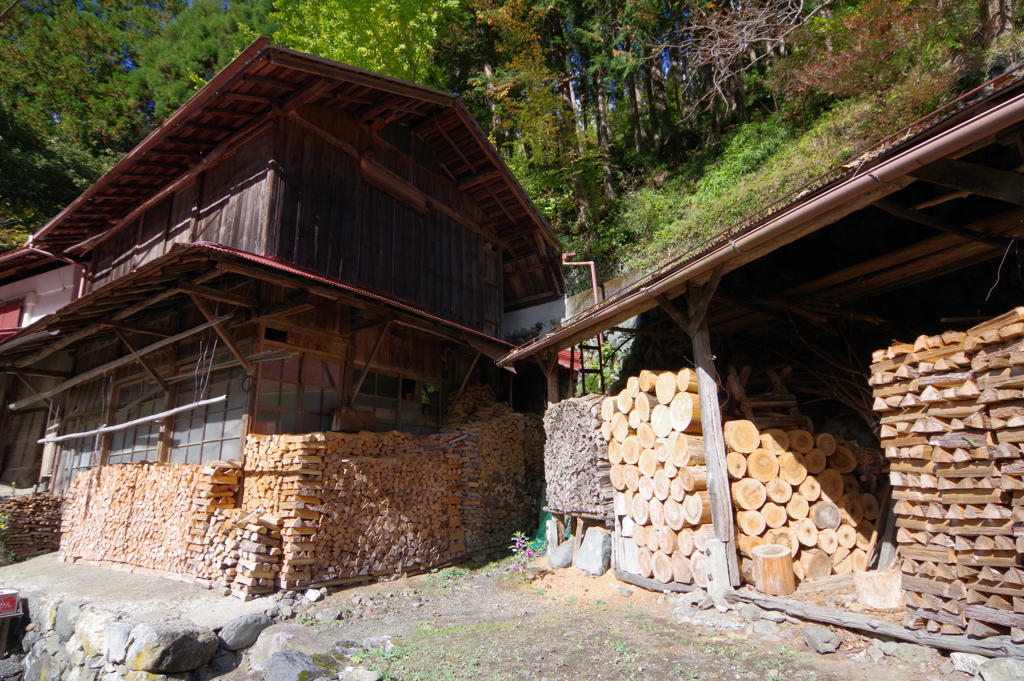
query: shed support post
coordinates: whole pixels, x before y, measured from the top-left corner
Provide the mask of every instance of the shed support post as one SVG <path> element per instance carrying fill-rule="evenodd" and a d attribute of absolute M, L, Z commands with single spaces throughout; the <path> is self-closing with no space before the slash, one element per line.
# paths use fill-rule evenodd
<path fill-rule="evenodd" d="M 548 405 L 554 404 L 560 401 L 559 377 L 558 366 L 558 355 L 557 350 L 552 350 L 544 359 L 536 358 L 537 363 L 541 368 L 546 378 L 547 384 L 547 401 Z"/>
<path fill-rule="evenodd" d="M 713 596 L 723 596 L 728 587 L 741 585 L 735 539 L 733 512 L 726 460 L 726 455 L 715 367 L 706 317 L 706 312 L 719 282 L 722 270 L 720 265 L 714 271 L 710 280 L 701 287 L 691 285 L 687 289 L 687 313 L 683 312 L 673 301 L 662 295 L 654 296 L 666 313 L 691 337 L 695 361 L 707 473 L 707 489 L 712 508 L 712 520 L 715 540 L 708 545 L 709 590 Z"/>

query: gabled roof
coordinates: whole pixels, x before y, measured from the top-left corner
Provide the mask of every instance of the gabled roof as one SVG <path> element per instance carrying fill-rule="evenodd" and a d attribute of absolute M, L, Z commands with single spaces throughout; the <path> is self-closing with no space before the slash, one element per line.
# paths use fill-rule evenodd
<path fill-rule="evenodd" d="M 507 296 L 514 300 L 540 299 L 565 293 L 557 254 L 562 248 L 550 227 L 465 106 L 459 96 L 269 44 L 268 37 L 256 40 L 100 179 L 31 237 L 28 245 L 54 254 L 80 257 L 119 225 L 125 224 L 173 190 L 186 185 L 199 170 L 209 167 L 270 124 L 274 117 L 308 103 L 341 110 L 378 131 L 390 124 L 402 125 L 424 140 L 432 149 L 444 171 L 478 205 L 488 220 L 479 227 L 493 234 L 505 248 Z"/>
<path fill-rule="evenodd" d="M 786 197 L 761 209 L 737 224 L 727 226 L 702 243 L 668 261 L 632 285 L 509 353 L 497 363 L 503 367 L 541 352 L 556 351 L 592 337 L 643 312 L 659 306 L 658 297 L 676 298 L 689 283 L 701 284 L 718 275 L 740 267 L 911 184 L 915 172 L 935 161 L 992 143 L 1006 128 L 1024 122 L 1024 76 L 1003 75 L 969 92 L 859 154 L 855 159 L 822 175 Z M 1015 211 L 1000 217 L 1010 219 L 991 233 L 1013 238 L 1024 238 L 1024 229 Z"/>

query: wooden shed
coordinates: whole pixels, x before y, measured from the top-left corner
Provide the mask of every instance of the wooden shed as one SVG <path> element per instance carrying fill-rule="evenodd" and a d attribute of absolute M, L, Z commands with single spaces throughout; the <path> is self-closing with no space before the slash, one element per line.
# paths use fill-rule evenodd
<path fill-rule="evenodd" d="M 565 293 L 557 238 L 457 96 L 278 47 L 262 37 L 247 49 L 82 195 L 33 235 L 18 257 L 0 258 L 0 283 L 65 262 L 83 273 L 79 299 L 32 323 L 0 344 L 0 370 L 9 375 L 2 428 L 26 410 L 38 412 L 40 479 L 62 490 L 77 470 L 101 464 L 147 460 L 189 464 L 238 457 L 246 435 L 338 430 L 434 432 L 445 423 L 445 405 L 490 363 L 513 347 L 503 340 L 503 314 L 559 298 Z"/>

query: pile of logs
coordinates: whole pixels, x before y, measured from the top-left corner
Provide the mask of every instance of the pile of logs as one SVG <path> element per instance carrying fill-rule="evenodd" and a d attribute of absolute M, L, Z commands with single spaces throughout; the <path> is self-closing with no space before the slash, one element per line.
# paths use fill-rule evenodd
<path fill-rule="evenodd" d="M 1024 521 L 1024 459 L 1019 445 L 1024 441 L 1024 308 L 1017 309 L 966 331 L 919 337 L 913 344 L 900 343 L 874 353 L 871 378 L 875 408 L 881 415 L 882 442 L 889 460 L 907 612 L 906 627 L 950 634 L 966 633 L 977 638 L 1009 633 L 1014 642 L 1024 641 L 1024 571 L 1018 565 L 1024 542 L 1015 526 Z"/>
<path fill-rule="evenodd" d="M 453 396 L 454 403 L 450 405 L 445 424 L 446 428 L 452 428 L 489 421 L 502 417 L 513 412 L 507 404 L 495 401 L 495 397 L 493 389 L 490 385 L 478 383 L 468 387 L 459 395 Z"/>
<path fill-rule="evenodd" d="M 879 538 L 875 523 L 879 515 L 879 503 L 874 495 L 862 492 L 855 471 L 859 466 L 855 445 L 837 440 L 827 432 L 814 435 L 805 430 L 758 429 L 748 420 L 725 422 L 724 433 L 733 504 L 736 509 L 737 547 L 741 555 L 740 570 L 744 581 L 753 582 L 755 548 L 764 545 L 780 545 L 791 549 L 796 580 L 820 579 L 833 574 L 866 571 L 871 551 Z"/>
<path fill-rule="evenodd" d="M 696 583 L 706 587 L 703 546 L 712 537 L 710 504 L 706 490 L 706 477 L 696 377 L 690 369 L 677 372 L 643 372 L 638 376 L 629 378 L 625 389 L 616 396 L 605 398 L 601 404 L 602 434 L 608 443 L 609 476 L 613 489 L 617 541 L 614 546 L 618 563 L 624 570 L 663 582 Z"/>
<path fill-rule="evenodd" d="M 66 500 L 61 529 L 60 555 L 63 559 L 103 567 L 119 564 L 177 575 L 189 573 L 193 550 L 190 543 L 197 483 L 202 479 L 201 466 L 192 464 L 170 465 L 144 462 L 106 466 L 80 472 L 70 486 Z"/>
<path fill-rule="evenodd" d="M 0 513 L 6 520 L 2 530 L 3 548 L 7 555 L 0 557 L 0 564 L 12 560 L 23 560 L 57 550 L 60 542 L 61 507 L 62 501 L 60 497 L 47 494 L 38 493 L 11 497 L 0 501 Z"/>
<path fill-rule="evenodd" d="M 546 436 L 544 455 L 547 505 L 557 513 L 585 515 L 606 518 L 612 516 L 613 490 L 610 479 L 610 467 L 607 444 L 601 434 L 601 395 L 588 395 L 583 397 L 567 399 L 551 405 L 545 412 L 544 425 Z"/>

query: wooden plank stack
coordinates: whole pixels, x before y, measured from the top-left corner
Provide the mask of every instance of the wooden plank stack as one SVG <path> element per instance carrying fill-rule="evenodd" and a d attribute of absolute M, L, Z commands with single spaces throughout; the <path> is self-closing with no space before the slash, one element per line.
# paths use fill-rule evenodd
<path fill-rule="evenodd" d="M 58 550 L 60 541 L 61 510 L 62 498 L 49 494 L 38 493 L 11 497 L 0 501 L 0 512 L 7 520 L 6 526 L 3 530 L 4 547 L 14 560 L 22 560 Z M 6 557 L 0 557 L 0 564 L 6 563 Z"/>
<path fill-rule="evenodd" d="M 601 395 L 589 395 L 577 398 L 570 398 L 549 406 L 544 415 L 544 428 L 547 436 L 544 448 L 544 457 L 547 501 L 548 507 L 560 513 L 611 518 L 613 511 L 613 488 L 611 484 L 607 444 L 601 434 Z"/>
<path fill-rule="evenodd" d="M 736 510 L 737 546 L 742 557 L 740 567 L 744 581 L 754 582 L 754 548 L 764 545 L 780 545 L 791 549 L 795 576 L 800 580 L 820 579 L 835 574 L 866 571 L 870 554 L 878 535 L 875 523 L 879 515 L 879 503 L 874 495 L 862 492 L 856 472 L 860 464 L 855 444 L 838 441 L 828 433 L 813 435 L 805 430 L 758 429 L 749 421 L 739 420 L 724 423 L 728 470 L 732 483 L 732 500 Z"/>
<path fill-rule="evenodd" d="M 907 610 L 906 627 L 937 632 L 985 637 L 1009 633 L 1015 642 L 1024 641 L 1024 571 L 1019 566 L 1024 543 L 1024 464 L 1019 443 L 1024 442 L 1024 308 L 1018 308 L 967 331 L 920 337 L 913 343 L 900 343 L 874 353 L 871 378 L 876 410 L 880 412 L 882 442 L 889 460 Z"/>

